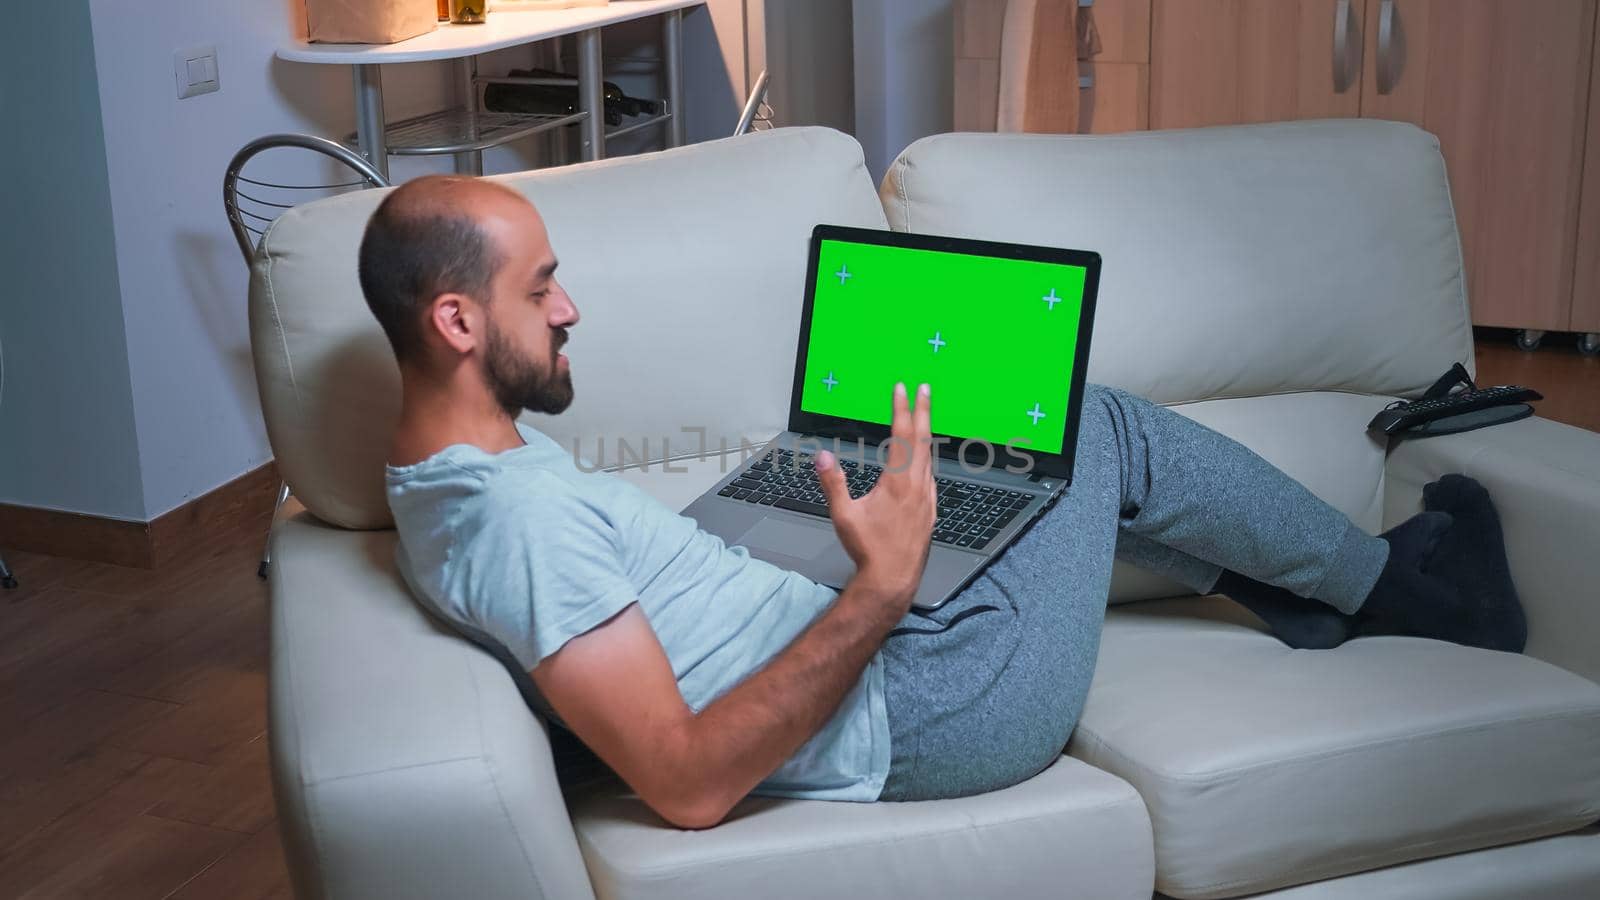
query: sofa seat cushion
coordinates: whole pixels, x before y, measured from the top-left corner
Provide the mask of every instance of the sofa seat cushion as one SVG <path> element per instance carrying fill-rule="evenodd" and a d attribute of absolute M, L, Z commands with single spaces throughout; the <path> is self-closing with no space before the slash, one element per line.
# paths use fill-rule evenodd
<path fill-rule="evenodd" d="M 1412 638 L 1363 638 L 1331 651 L 1292 651 L 1266 633 L 1253 617 L 1223 597 L 1154 601 L 1118 607 L 1108 615 L 1097 672 L 1069 753 L 1134 784 L 1149 808 L 1154 832 L 1159 890 L 1178 899 L 1230 897 L 1568 831 L 1600 820 L 1600 685 L 1535 659 Z"/>
<path fill-rule="evenodd" d="M 1566 900 L 1600 897 L 1600 827 L 1590 827 L 1582 831 L 1455 855 L 1433 858 L 1256 895 L 1251 900 L 1370 900 L 1374 898 L 1417 900 Z"/>
<path fill-rule="evenodd" d="M 705 831 L 681 831 L 668 826 L 618 783 L 605 784 L 572 800 L 573 823 L 598 899 L 628 898 L 945 897 L 1092 897 L 1098 900 L 1149 900 L 1153 882 L 1153 856 L 1148 818 L 1138 794 L 1124 781 L 1064 756 L 1050 768 L 1026 782 L 998 792 L 955 800 L 864 804 L 748 798 L 721 825 Z"/>

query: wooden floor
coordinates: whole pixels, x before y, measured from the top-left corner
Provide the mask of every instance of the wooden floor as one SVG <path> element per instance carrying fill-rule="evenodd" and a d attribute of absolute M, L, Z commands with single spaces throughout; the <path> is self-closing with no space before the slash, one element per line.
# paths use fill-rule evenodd
<path fill-rule="evenodd" d="M 156 572 L 10 552 L 5 554 L 22 586 L 0 593 L 0 897 L 193 898 L 291 897 L 277 831 L 268 775 L 265 704 L 267 651 L 265 586 L 254 573 L 268 519 L 266 512 L 194 549 L 185 560 Z"/>
<path fill-rule="evenodd" d="M 265 703 L 267 651 L 264 585 L 254 575 L 267 518 L 262 514 L 192 550 L 184 561 L 154 572 L 15 553 L 6 554 L 23 587 L 0 595 L 0 897 L 257 898 L 290 896 L 268 781 Z M 1554 346 L 1527 355 L 1509 345 L 1485 341 L 1479 347 L 1480 383 L 1518 382 L 1544 391 L 1540 414 L 1600 431 L 1600 362 Z"/>
<path fill-rule="evenodd" d="M 1516 349 L 1508 332 L 1481 335 L 1476 348 L 1478 371 L 1475 381 L 1481 386 L 1500 384 L 1517 384 L 1540 391 L 1546 399 L 1534 405 L 1539 416 L 1600 432 L 1600 357 L 1584 357 L 1578 354 L 1574 339 L 1568 335 L 1552 335 L 1538 351 L 1530 353 Z"/>

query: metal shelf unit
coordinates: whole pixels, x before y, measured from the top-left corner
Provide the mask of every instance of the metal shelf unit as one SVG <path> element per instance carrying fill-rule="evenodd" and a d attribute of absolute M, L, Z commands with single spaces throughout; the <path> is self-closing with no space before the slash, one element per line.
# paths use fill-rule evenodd
<path fill-rule="evenodd" d="M 390 156 L 478 153 L 496 146 L 585 121 L 589 113 L 579 112 L 564 115 L 511 113 L 454 108 L 386 124 L 385 145 Z M 617 126 L 606 126 L 603 133 L 606 140 L 669 124 L 674 116 L 669 110 L 652 116 L 636 117 Z M 346 145 L 359 149 L 358 135 L 353 131 L 343 138 Z M 655 101 L 665 107 L 668 101 Z"/>
<path fill-rule="evenodd" d="M 443 155 L 476 152 L 567 125 L 576 124 L 587 119 L 588 113 L 580 112 L 564 115 L 543 115 L 493 112 L 463 108 L 453 108 L 392 123 L 385 126 L 385 144 L 389 155 Z M 344 140 L 350 146 L 359 147 L 358 135 L 351 133 Z"/>
<path fill-rule="evenodd" d="M 673 117 L 669 107 L 664 112 L 656 115 L 639 118 L 638 122 L 626 123 L 616 126 L 608 126 L 605 133 L 605 139 L 611 139 L 662 125 L 670 125 Z M 665 109 L 670 101 L 662 100 L 657 102 L 661 103 Z"/>
<path fill-rule="evenodd" d="M 706 0 L 632 0 L 626 3 L 567 10 L 497 13 L 486 26 L 443 26 L 430 34 L 389 45 L 344 45 L 296 43 L 280 49 L 277 56 L 295 62 L 352 66 L 356 112 L 356 131 L 346 139 L 387 179 L 389 155 L 454 155 L 456 171 L 466 174 L 482 174 L 482 150 L 563 127 L 576 126 L 580 136 L 580 158 L 586 161 L 604 158 L 606 140 L 657 126 L 664 127 L 666 146 L 677 147 L 684 142 L 682 110 L 682 11 L 703 5 Z M 487 81 L 477 75 L 477 56 L 495 50 L 570 36 L 576 43 L 578 111 L 564 116 L 491 112 L 482 109 L 480 89 Z M 603 121 L 604 112 L 601 31 L 605 25 L 651 16 L 660 16 L 662 32 L 662 74 L 665 87 L 661 113 L 607 129 Z M 454 59 L 460 76 L 461 102 L 457 107 L 392 123 L 384 122 L 381 65 Z"/>

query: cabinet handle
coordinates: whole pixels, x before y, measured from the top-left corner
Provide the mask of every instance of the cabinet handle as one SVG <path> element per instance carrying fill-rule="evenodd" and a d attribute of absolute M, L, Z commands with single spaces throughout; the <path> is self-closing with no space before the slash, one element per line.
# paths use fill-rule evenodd
<path fill-rule="evenodd" d="M 1333 33 L 1333 83 L 1335 93 L 1342 94 L 1348 90 L 1352 82 L 1352 69 L 1349 52 L 1352 13 L 1351 0 L 1338 0 L 1335 10 L 1335 17 Z"/>
<path fill-rule="evenodd" d="M 1398 76 L 1394 64 L 1394 30 L 1396 22 L 1396 0 L 1381 0 L 1378 27 L 1376 77 L 1378 94 L 1387 95 L 1393 91 Z"/>

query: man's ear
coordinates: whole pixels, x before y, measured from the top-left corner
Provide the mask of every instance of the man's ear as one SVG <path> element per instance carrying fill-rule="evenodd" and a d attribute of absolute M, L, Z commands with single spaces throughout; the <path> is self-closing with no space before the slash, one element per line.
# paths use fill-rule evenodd
<path fill-rule="evenodd" d="M 464 355 L 477 348 L 482 338 L 484 326 L 481 312 L 476 303 L 464 295 L 455 293 L 447 293 L 435 298 L 429 306 L 425 328 L 458 354 Z"/>

